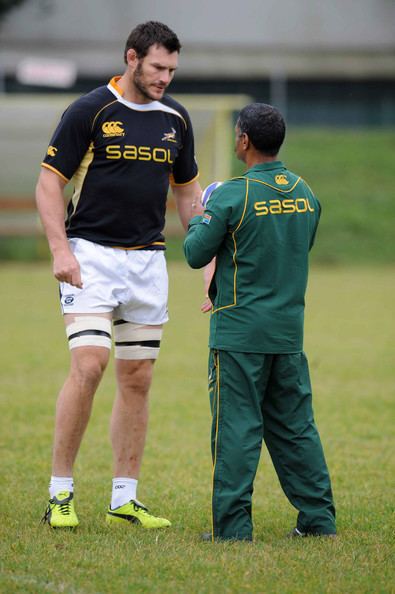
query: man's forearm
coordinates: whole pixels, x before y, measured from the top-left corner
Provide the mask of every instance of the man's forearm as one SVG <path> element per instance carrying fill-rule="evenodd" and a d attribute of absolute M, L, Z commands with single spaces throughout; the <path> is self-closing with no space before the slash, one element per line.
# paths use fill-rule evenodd
<path fill-rule="evenodd" d="M 50 171 L 43 169 L 40 174 L 36 190 L 36 203 L 53 258 L 53 272 L 56 279 L 61 282 L 66 282 L 81 289 L 82 285 L 80 266 L 78 262 L 71 250 L 67 239 L 64 220 L 64 203 L 63 190 L 64 184 L 56 174 Z"/>
<path fill-rule="evenodd" d="M 180 220 L 185 230 L 187 230 L 190 219 L 194 216 L 202 214 L 204 210 L 200 202 L 201 190 L 200 185 L 195 179 L 195 181 L 184 186 L 177 186 L 173 187 L 173 192 L 175 199 Z"/>

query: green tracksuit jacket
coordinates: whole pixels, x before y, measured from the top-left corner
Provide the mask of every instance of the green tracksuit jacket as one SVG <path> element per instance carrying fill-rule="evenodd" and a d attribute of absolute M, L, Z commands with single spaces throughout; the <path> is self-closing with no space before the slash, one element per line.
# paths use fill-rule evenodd
<path fill-rule="evenodd" d="M 308 254 L 313 244 L 321 209 L 318 201 L 302 178 L 287 170 L 281 161 L 255 165 L 242 176 L 227 181 L 213 192 L 203 216 L 194 217 L 190 222 L 189 229 L 184 245 L 185 257 L 192 268 L 200 268 L 217 256 L 216 270 L 209 292 L 213 305 L 210 326 L 210 348 L 235 351 L 278 354 L 299 352 L 303 350 L 304 301 L 308 272 Z"/>

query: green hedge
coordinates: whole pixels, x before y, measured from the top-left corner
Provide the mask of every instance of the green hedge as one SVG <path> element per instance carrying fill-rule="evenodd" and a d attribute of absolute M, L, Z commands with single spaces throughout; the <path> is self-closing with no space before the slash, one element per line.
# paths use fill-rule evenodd
<path fill-rule="evenodd" d="M 394 177 L 395 167 L 395 130 L 312 129 L 290 128 L 287 133 L 287 139 L 280 156 L 288 167 L 303 177 L 310 185 L 322 204 L 322 218 L 312 259 L 324 263 L 332 263 L 395 262 L 395 235 L 394 231 L 395 209 Z M 0 259 L 34 260 L 48 258 L 48 251 L 44 238 L 0 238 Z M 168 259 L 183 259 L 180 226 L 172 225 L 167 233 Z M 234 175 L 240 174 L 245 166 L 234 159 Z"/>
<path fill-rule="evenodd" d="M 394 175 L 395 169 L 395 130 L 354 129 L 310 129 L 290 128 L 287 132 L 286 140 L 280 156 L 288 168 L 303 177 L 308 183 L 322 204 L 322 216 L 312 256 L 313 260 L 330 263 L 395 262 L 395 235 L 394 231 L 395 209 Z M 235 161 L 234 168 L 236 175 L 243 171 L 243 165 Z"/>

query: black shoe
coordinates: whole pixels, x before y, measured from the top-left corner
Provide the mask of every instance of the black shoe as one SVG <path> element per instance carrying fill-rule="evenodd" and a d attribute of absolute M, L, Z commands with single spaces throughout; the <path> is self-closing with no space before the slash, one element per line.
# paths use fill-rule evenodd
<path fill-rule="evenodd" d="M 301 532 L 296 526 L 293 530 L 287 533 L 287 537 L 290 538 L 305 537 L 308 535 L 304 532 Z"/>
<path fill-rule="evenodd" d="M 296 527 L 286 535 L 289 538 L 296 538 L 313 536 L 316 537 L 323 537 L 336 538 L 336 534 L 334 533 L 325 533 L 307 532 L 303 532 L 301 531 Z"/>

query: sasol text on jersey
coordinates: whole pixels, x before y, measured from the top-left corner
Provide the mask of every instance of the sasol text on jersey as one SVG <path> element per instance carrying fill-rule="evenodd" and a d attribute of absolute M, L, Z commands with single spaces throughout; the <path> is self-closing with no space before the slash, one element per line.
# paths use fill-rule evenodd
<path fill-rule="evenodd" d="M 256 211 L 256 216 L 264 216 L 269 214 L 278 215 L 284 214 L 303 213 L 308 212 L 306 211 L 314 212 L 314 208 L 311 206 L 308 198 L 300 198 L 292 199 L 288 198 L 283 200 L 277 199 L 273 199 L 265 201 L 258 201 L 253 204 Z"/>
<path fill-rule="evenodd" d="M 173 164 L 174 162 L 172 158 L 171 150 L 169 148 L 157 147 L 152 148 L 148 146 L 138 146 L 125 144 L 123 147 L 120 145 L 110 145 L 106 146 L 106 159 L 120 159 L 122 158 L 131 160 L 148 161 L 153 161 L 161 163 L 166 163 Z"/>

